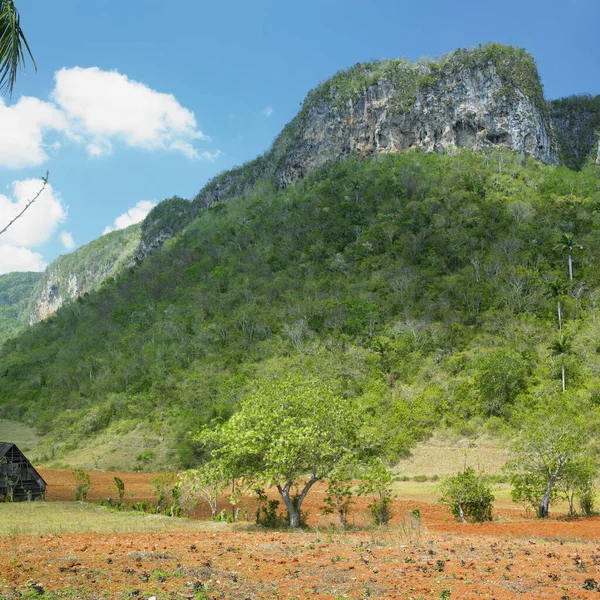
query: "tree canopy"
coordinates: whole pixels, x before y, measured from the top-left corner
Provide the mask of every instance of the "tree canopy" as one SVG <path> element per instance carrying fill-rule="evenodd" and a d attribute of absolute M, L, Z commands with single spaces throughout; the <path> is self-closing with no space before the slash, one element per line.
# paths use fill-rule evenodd
<path fill-rule="evenodd" d="M 567 401 L 551 400 L 545 409 L 537 408 L 522 417 L 522 429 L 512 446 L 512 458 L 507 467 L 512 474 L 513 489 L 513 500 L 535 505 L 539 517 L 547 517 L 551 501 L 557 494 L 559 483 L 563 488 L 570 489 L 575 484 L 585 487 L 585 483 L 597 473 L 590 460 L 594 455 L 592 444 L 592 425 L 595 420 Z"/>
<path fill-rule="evenodd" d="M 301 504 L 314 483 L 329 476 L 339 463 L 357 459 L 369 450 L 369 445 L 360 432 L 361 417 L 359 408 L 354 401 L 335 393 L 331 386 L 326 383 L 312 378 L 291 375 L 284 378 L 262 381 L 253 392 L 243 399 L 237 412 L 225 423 L 212 430 L 204 430 L 198 439 L 212 448 L 212 461 L 231 477 L 246 478 L 268 486 L 275 484 L 288 511 L 290 527 L 299 527 Z M 298 492 L 293 491 L 299 485 Z"/>

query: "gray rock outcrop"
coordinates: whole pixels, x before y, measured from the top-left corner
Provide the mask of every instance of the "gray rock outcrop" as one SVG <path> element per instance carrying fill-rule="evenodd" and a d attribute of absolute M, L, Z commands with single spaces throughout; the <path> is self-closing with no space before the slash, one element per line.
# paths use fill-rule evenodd
<path fill-rule="evenodd" d="M 505 147 L 547 163 L 558 163 L 558 155 L 547 106 L 533 59 L 522 50 L 491 44 L 471 51 L 458 51 L 436 62 L 413 64 L 402 59 L 358 66 L 334 77 L 309 93 L 300 112 L 283 131 L 266 154 L 242 166 L 220 175 L 203 188 L 194 201 L 197 210 L 242 194 L 259 179 L 270 178 L 282 189 L 326 163 L 352 154 L 365 156 L 382 152 L 400 152 L 412 148 L 419 148 L 429 152 L 451 151 L 457 148 L 481 149 Z"/>

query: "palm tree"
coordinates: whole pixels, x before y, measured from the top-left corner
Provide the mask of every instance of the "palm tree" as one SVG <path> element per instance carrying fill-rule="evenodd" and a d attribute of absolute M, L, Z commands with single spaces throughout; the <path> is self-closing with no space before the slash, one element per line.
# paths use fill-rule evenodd
<path fill-rule="evenodd" d="M 550 350 L 554 356 L 560 357 L 561 363 L 562 391 L 566 391 L 565 368 L 565 357 L 571 352 L 572 346 L 570 339 L 562 333 L 561 335 L 552 342 L 550 346 Z"/>
<path fill-rule="evenodd" d="M 20 17 L 13 0 L 0 0 L 0 94 L 12 94 L 18 69 L 25 68 L 26 53 L 28 54 L 36 70 L 36 64 L 29 46 L 20 25 Z"/>
<path fill-rule="evenodd" d="M 563 252 L 568 252 L 568 258 L 569 280 L 572 281 L 573 279 L 572 254 L 574 249 L 583 249 L 583 246 L 577 244 L 574 235 L 570 233 L 564 232 L 561 237 L 559 241 L 556 245 L 557 249 Z"/>
<path fill-rule="evenodd" d="M 559 331 L 562 331 L 562 322 L 561 301 L 561 297 L 565 295 L 568 289 L 568 283 L 561 278 L 557 276 L 553 281 L 549 282 L 548 287 L 548 294 L 551 298 L 555 298 L 557 301 L 557 307 L 558 317 Z"/>

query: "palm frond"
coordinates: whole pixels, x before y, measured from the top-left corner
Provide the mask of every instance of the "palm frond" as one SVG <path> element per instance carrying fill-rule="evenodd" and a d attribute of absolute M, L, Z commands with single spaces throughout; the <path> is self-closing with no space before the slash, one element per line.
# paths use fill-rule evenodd
<path fill-rule="evenodd" d="M 20 25 L 20 16 L 14 4 L 14 0 L 0 0 L 0 95 L 7 94 L 11 95 L 13 90 L 19 68 L 25 69 L 26 52 L 29 56 L 35 69 L 37 70 L 34 58 Z"/>

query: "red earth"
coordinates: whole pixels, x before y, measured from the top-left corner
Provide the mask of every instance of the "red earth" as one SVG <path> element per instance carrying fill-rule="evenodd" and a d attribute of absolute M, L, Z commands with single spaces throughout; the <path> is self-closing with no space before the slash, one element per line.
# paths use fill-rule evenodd
<path fill-rule="evenodd" d="M 355 529 L 345 533 L 333 526 L 335 518 L 321 516 L 323 488 L 311 492 L 305 501 L 311 528 L 303 531 L 269 531 L 245 522 L 223 525 L 218 530 L 189 532 L 34 535 L 0 535 L 0 598 L 175 598 L 259 599 L 264 598 L 440 598 L 496 598 L 554 598 L 559 599 L 600 598 L 600 518 L 534 520 L 521 518 L 518 511 L 502 510 L 502 519 L 487 524 L 467 525 L 455 523 L 447 509 L 433 503 L 399 499 L 394 502 L 392 525 L 384 529 L 361 529 L 368 523 L 366 501 L 362 498 L 353 509 Z M 125 481 L 127 495 L 134 492 L 136 500 L 152 498 L 151 474 L 92 472 L 95 487 L 88 500 L 95 501 L 115 494 L 113 477 L 117 475 Z M 48 500 L 74 499 L 74 482 L 70 471 L 39 470 L 49 484 Z M 420 524 L 409 516 L 415 507 L 421 510 Z M 252 499 L 245 499 L 247 510 L 252 513 Z"/>

